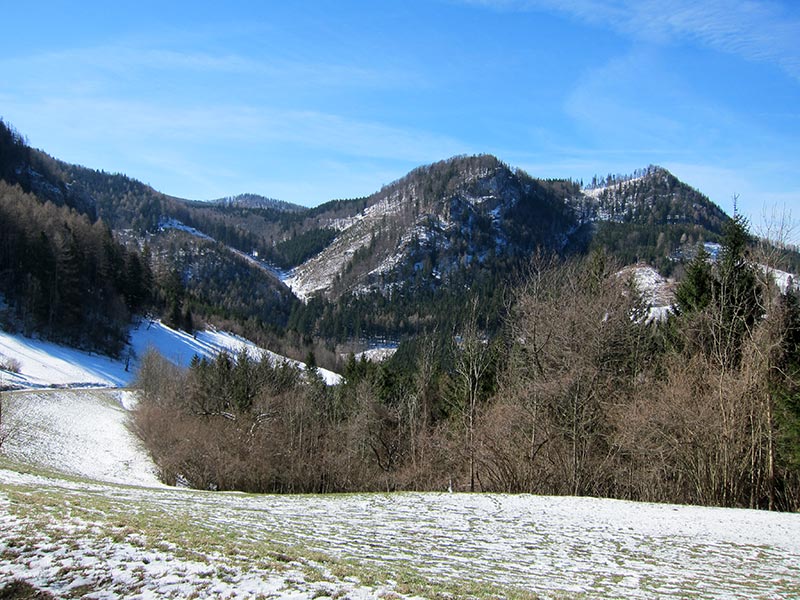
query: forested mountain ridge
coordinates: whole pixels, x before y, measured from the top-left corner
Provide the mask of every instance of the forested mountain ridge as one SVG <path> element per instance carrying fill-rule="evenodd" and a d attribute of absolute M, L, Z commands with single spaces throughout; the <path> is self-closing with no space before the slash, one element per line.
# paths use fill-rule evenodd
<path fill-rule="evenodd" d="M 615 178 L 609 176 L 605 182 L 583 189 L 582 202 L 575 207 L 581 214 L 581 219 L 643 224 L 660 224 L 687 223 L 700 226 L 719 234 L 728 217 L 720 207 L 710 202 L 708 198 L 697 190 L 683 183 L 664 168 L 651 165 L 631 177 Z"/>
<path fill-rule="evenodd" d="M 252 253 L 281 269 L 297 269 L 291 282 L 301 297 L 320 294 L 334 298 L 351 292 L 388 291 L 412 279 L 424 279 L 437 286 L 447 275 L 476 263 L 497 270 L 496 257 L 508 260 L 529 254 L 535 247 L 566 254 L 583 251 L 591 245 L 604 247 L 627 263 L 645 261 L 669 271 L 669 257 L 683 245 L 716 240 L 727 217 L 719 207 L 665 170 L 651 166 L 630 178 L 608 178 L 585 190 L 572 180 L 539 180 L 488 155 L 460 156 L 418 168 L 366 198 L 329 202 L 311 209 L 250 193 L 208 202 L 188 201 L 170 197 L 128 177 L 64 163 L 28 146 L 21 135 L 2 123 L 3 150 L 0 175 L 4 180 L 57 205 L 67 204 L 91 219 L 100 218 L 114 231 L 130 229 L 139 234 L 156 233 L 164 219 L 175 219 L 241 252 Z"/>
<path fill-rule="evenodd" d="M 595 247 L 603 248 L 627 264 L 643 261 L 655 266 L 665 273 L 671 272 L 682 255 L 691 254 L 691 250 L 700 242 L 718 242 L 725 223 L 729 218 L 722 209 L 697 190 L 687 185 L 663 168 L 651 165 L 629 177 L 609 177 L 584 189 L 579 197 L 570 201 L 582 222 L 594 223 L 593 243 Z"/>
<path fill-rule="evenodd" d="M 727 215 L 707 198 L 659 167 L 650 167 L 625 178 L 611 177 L 586 189 L 573 180 L 535 178 L 489 155 L 459 156 L 421 167 L 365 198 L 331 201 L 310 209 L 248 193 L 210 202 L 178 200 L 131 178 L 64 163 L 28 146 L 21 135 L 0 121 L 0 176 L 41 201 L 69 207 L 93 223 L 99 219 L 128 251 L 145 254 L 156 289 L 149 295 L 174 325 L 189 324 L 189 316 L 238 323 L 247 330 L 308 340 L 320 339 L 336 345 L 353 339 L 390 338 L 397 340 L 436 327 L 449 329 L 471 295 L 476 297 L 493 331 L 501 325 L 505 289 L 521 276 L 535 251 L 569 257 L 600 248 L 626 264 L 649 263 L 668 275 L 699 241 L 717 241 Z"/>
<path fill-rule="evenodd" d="M 515 257 L 530 253 L 535 247 L 557 252 L 568 251 L 576 221 L 573 211 L 564 203 L 562 195 L 566 189 L 577 194 L 577 186 L 569 182 L 547 182 L 534 179 L 520 171 L 514 171 L 491 155 L 457 157 L 419 168 L 367 198 L 361 211 L 348 214 L 322 214 L 317 219 L 320 228 L 333 228 L 341 233 L 318 254 L 297 267 L 290 284 L 302 297 L 320 293 L 333 298 L 346 294 L 377 291 L 385 293 L 414 279 L 423 279 L 433 285 L 446 281 L 453 272 L 475 265 L 491 265 L 497 257 Z"/>
<path fill-rule="evenodd" d="M 651 166 L 631 178 L 620 180 L 609 178 L 601 185 L 583 189 L 573 180 L 539 180 L 488 155 L 460 156 L 419 168 L 367 198 L 358 213 L 317 216 L 317 227 L 341 231 L 330 245 L 298 267 L 290 284 L 302 297 L 319 294 L 335 297 L 351 292 L 386 291 L 412 279 L 426 279 L 433 283 L 446 280 L 449 273 L 477 264 L 496 271 L 500 259 L 502 271 L 515 258 L 529 256 L 534 248 L 566 255 L 585 251 L 589 247 L 604 248 L 626 263 L 649 262 L 669 272 L 671 257 L 683 247 L 692 247 L 700 241 L 717 241 L 728 216 L 705 196 L 662 168 Z"/>
<path fill-rule="evenodd" d="M 235 195 L 210 201 L 211 203 L 223 206 L 263 209 L 273 209 L 286 212 L 302 212 L 306 210 L 306 207 L 276 199 L 266 197 L 256 194 L 246 193 Z"/>

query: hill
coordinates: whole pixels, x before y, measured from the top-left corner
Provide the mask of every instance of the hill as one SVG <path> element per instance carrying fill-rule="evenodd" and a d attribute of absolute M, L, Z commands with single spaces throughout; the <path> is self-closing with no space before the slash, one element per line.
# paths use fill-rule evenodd
<path fill-rule="evenodd" d="M 267 357 L 273 363 L 285 362 L 301 370 L 307 368 L 304 363 L 292 360 L 259 347 L 251 341 L 227 332 L 211 329 L 198 331 L 194 334 L 170 328 L 162 322 L 145 320 L 132 329 L 130 343 L 124 356 L 116 359 L 100 354 L 87 352 L 39 339 L 16 335 L 0 330 L 0 390 L 59 388 L 78 388 L 127 387 L 132 384 L 141 358 L 152 348 L 172 363 L 182 367 L 188 367 L 194 356 L 213 360 L 222 351 L 234 356 L 245 349 L 253 358 Z M 317 369 L 328 384 L 339 383 L 341 377 L 325 369 Z"/>
<path fill-rule="evenodd" d="M 301 212 L 305 211 L 305 207 L 285 201 L 269 198 L 257 194 L 247 193 L 237 195 L 210 201 L 212 204 L 216 204 L 227 207 L 238 207 L 254 209 L 273 209 L 286 212 Z"/>

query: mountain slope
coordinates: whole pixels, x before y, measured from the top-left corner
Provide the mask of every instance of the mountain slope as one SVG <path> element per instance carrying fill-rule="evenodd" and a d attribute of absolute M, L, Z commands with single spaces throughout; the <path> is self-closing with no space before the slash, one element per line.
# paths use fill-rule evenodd
<path fill-rule="evenodd" d="M 682 182 L 664 168 L 651 166 L 625 178 L 609 178 L 600 185 L 585 189 L 580 196 L 572 200 L 572 205 L 582 222 L 592 227 L 592 246 L 604 249 L 625 264 L 645 262 L 666 273 L 671 273 L 679 258 L 692 252 L 699 242 L 718 242 L 725 222 L 730 219 L 720 208 L 699 191 Z"/>
<path fill-rule="evenodd" d="M 540 180 L 505 165 L 493 156 L 483 156 L 457 157 L 418 169 L 366 199 L 363 208 L 343 214 L 317 216 L 317 227 L 335 228 L 340 233 L 320 253 L 297 266 L 288 284 L 302 298 L 318 295 L 336 298 L 349 293 L 388 292 L 410 281 L 423 279 L 433 286 L 447 281 L 449 275 L 475 267 L 501 271 L 509 267 L 509 261 L 529 256 L 534 250 L 562 253 L 581 251 L 591 245 L 602 247 L 628 264 L 644 260 L 667 268 L 670 256 L 683 246 L 717 239 L 728 216 L 706 197 L 662 168 L 651 166 L 628 179 L 608 179 L 605 185 L 581 190 L 576 183 L 566 180 Z"/>
<path fill-rule="evenodd" d="M 157 469 L 141 442 L 130 428 L 128 411 L 135 405 L 135 393 L 124 390 L 48 390 L 12 392 L 6 395 L 4 417 L 7 421 L 5 425 L 13 432 L 3 446 L 3 453 L 12 459 L 69 475 L 89 478 L 93 480 L 151 487 L 163 487 L 156 475 Z"/>
<path fill-rule="evenodd" d="M 192 334 L 171 328 L 160 321 L 145 320 L 131 329 L 130 344 L 120 359 L 83 351 L 39 339 L 30 338 L 0 330 L 0 391 L 53 388 L 129 387 L 133 383 L 141 359 L 149 349 L 154 349 L 172 363 L 185 368 L 189 366 L 194 356 L 211 359 L 223 351 L 234 356 L 244 349 L 254 358 L 266 357 L 274 364 L 285 362 L 298 369 L 305 370 L 306 364 L 271 352 L 242 337 L 212 328 L 201 330 Z M 340 376 L 326 369 L 318 368 L 318 372 L 328 384 L 335 384 L 342 380 Z M 6 370 L 12 358 L 14 370 Z"/>
<path fill-rule="evenodd" d="M 575 215 L 565 201 L 565 193 L 577 193 L 577 186 L 568 182 L 541 182 L 520 171 L 514 171 L 493 156 L 457 157 L 417 169 L 368 198 L 360 211 L 322 221 L 319 225 L 339 229 L 339 235 L 322 251 L 296 268 L 289 284 L 298 295 L 305 297 L 320 293 L 334 298 L 347 293 L 377 291 L 384 293 L 419 275 L 431 284 L 447 280 L 450 273 L 471 265 L 490 265 L 495 256 L 523 256 L 537 247 L 561 252 L 568 244 L 570 233 L 576 226 Z"/>

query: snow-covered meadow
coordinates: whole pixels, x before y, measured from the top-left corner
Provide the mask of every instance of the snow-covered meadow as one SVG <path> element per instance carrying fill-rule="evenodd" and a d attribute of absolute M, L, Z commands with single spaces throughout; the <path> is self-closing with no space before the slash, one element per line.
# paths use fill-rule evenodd
<path fill-rule="evenodd" d="M 2 428 L 9 436 L 3 447 L 4 455 L 21 463 L 53 470 L 59 473 L 86 478 L 90 480 L 134 485 L 159 486 L 155 466 L 140 441 L 129 428 L 130 418 L 129 410 L 136 402 L 134 392 L 114 389 L 96 389 L 74 390 L 51 389 L 5 392 Z"/>
<path fill-rule="evenodd" d="M 574 598 L 792 598 L 800 596 L 800 516 L 795 514 L 643 504 L 601 499 L 440 493 L 363 494 L 334 496 L 259 496 L 136 487 L 75 481 L 0 469 L 0 580 L 22 579 L 62 597 L 129 598 L 183 597 L 277 598 L 517 597 Z"/>

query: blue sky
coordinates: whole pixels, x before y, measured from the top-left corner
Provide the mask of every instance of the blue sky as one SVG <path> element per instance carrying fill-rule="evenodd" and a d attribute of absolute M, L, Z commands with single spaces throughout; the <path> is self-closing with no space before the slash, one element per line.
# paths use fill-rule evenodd
<path fill-rule="evenodd" d="M 30 143 L 63 160 L 135 177 L 168 194 L 202 200 L 249 191 L 311 206 L 332 199 L 367 195 L 419 165 L 458 154 L 491 153 L 535 176 L 591 180 L 592 174 L 627 173 L 652 163 L 664 166 L 732 213 L 734 193 L 756 230 L 767 215 L 787 209 L 800 216 L 800 3 L 795 0 L 486 0 L 259 2 L 17 2 L 3 8 L 4 34 L 0 38 L 0 116 L 29 138 Z"/>

